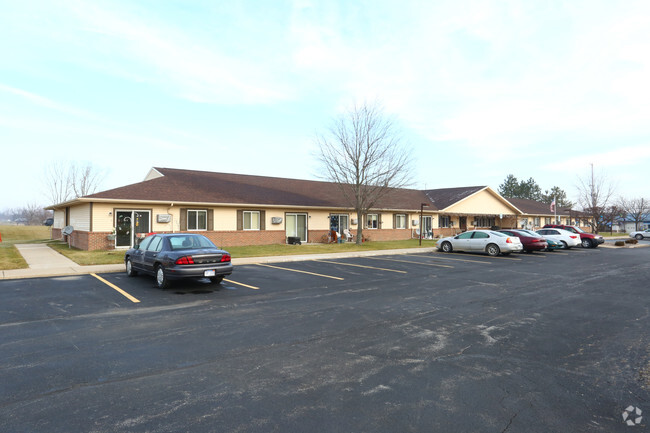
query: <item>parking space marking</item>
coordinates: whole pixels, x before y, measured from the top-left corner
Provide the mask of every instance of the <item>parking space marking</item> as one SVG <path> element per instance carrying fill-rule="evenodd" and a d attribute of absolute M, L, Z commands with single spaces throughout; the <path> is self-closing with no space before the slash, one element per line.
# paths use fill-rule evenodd
<path fill-rule="evenodd" d="M 337 262 L 333 261 L 321 260 L 315 260 L 315 261 L 323 263 L 327 263 L 339 265 L 344 266 L 358 267 L 362 268 L 378 270 L 391 272 L 402 273 L 407 273 L 407 271 L 396 270 L 376 267 L 369 266 L 356 264 L 346 263 Z"/>
<path fill-rule="evenodd" d="M 490 262 L 486 261 L 473 260 L 469 259 L 464 259 L 448 257 L 435 256 L 431 256 L 431 258 L 442 260 L 458 261 L 474 263 L 486 264 L 490 264 Z M 435 253 L 438 254 L 443 254 L 441 253 Z"/>
<path fill-rule="evenodd" d="M 402 260 L 389 258 L 373 257 L 366 257 L 367 259 L 380 260 L 405 263 L 414 264 L 418 264 L 420 265 L 431 266 L 449 268 L 454 268 L 454 266 L 448 265 L 439 264 L 431 263 L 425 263 L 421 262 L 413 261 Z"/>
<path fill-rule="evenodd" d="M 103 278 L 93 273 L 89 274 L 94 277 L 120 293 L 121 294 L 130 300 L 134 303 L 138 303 L 141 301 L 126 292 Z"/>
<path fill-rule="evenodd" d="M 271 268 L 276 269 L 284 270 L 288 271 L 301 273 L 328 278 L 339 280 L 344 280 L 344 278 L 332 276 L 305 271 L 287 268 L 265 264 L 257 264 L 257 266 L 262 266 Z"/>
<path fill-rule="evenodd" d="M 223 282 L 224 281 L 229 282 L 229 283 L 238 285 L 249 288 L 254 290 L 258 290 L 261 288 L 254 286 L 253 286 L 227 279 L 224 278 Z"/>

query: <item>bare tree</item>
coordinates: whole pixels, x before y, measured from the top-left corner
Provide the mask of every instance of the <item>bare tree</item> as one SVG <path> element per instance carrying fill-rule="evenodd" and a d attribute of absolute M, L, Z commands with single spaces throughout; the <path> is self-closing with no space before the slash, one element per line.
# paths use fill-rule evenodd
<path fill-rule="evenodd" d="M 35 203 L 31 203 L 26 206 L 16 211 L 19 217 L 23 219 L 26 225 L 39 225 L 43 223 L 45 219 L 49 217 L 50 213 L 44 209 L 44 206 Z"/>
<path fill-rule="evenodd" d="M 590 176 L 583 178 L 579 178 L 578 190 L 579 190 L 578 202 L 582 207 L 584 212 L 588 214 L 590 218 L 590 224 L 594 232 L 598 233 L 599 224 L 603 221 L 605 213 L 614 193 L 614 186 L 608 181 L 604 175 L 594 173 L 593 165 L 592 163 Z"/>
<path fill-rule="evenodd" d="M 645 220 L 650 214 L 650 201 L 643 198 L 628 199 L 621 197 L 618 205 L 626 217 L 630 217 L 635 224 L 635 230 L 639 230 L 639 223 Z"/>
<path fill-rule="evenodd" d="M 70 184 L 75 198 L 85 196 L 94 193 L 103 179 L 104 175 L 94 167 L 91 163 L 87 163 L 84 165 L 78 165 L 73 163 L 70 167 Z"/>
<path fill-rule="evenodd" d="M 394 122 L 383 113 L 383 109 L 376 104 L 359 106 L 355 105 L 346 113 L 334 121 L 326 134 L 317 138 L 319 149 L 318 159 L 323 170 L 322 177 L 337 184 L 348 203 L 356 212 L 359 223 L 356 236 L 356 244 L 362 244 L 363 216 L 378 204 L 380 200 L 395 188 L 403 188 L 411 183 L 411 161 L 409 149 L 404 145 Z"/>
<path fill-rule="evenodd" d="M 80 164 L 73 162 L 67 162 L 55 161 L 44 168 L 44 181 L 48 194 L 48 198 L 52 204 L 62 203 L 71 199 L 95 193 L 105 175 L 90 163 Z"/>
<path fill-rule="evenodd" d="M 47 196 L 51 204 L 58 204 L 69 200 L 72 195 L 72 190 L 69 177 L 69 164 L 67 165 L 60 161 L 56 161 L 47 165 L 43 171 L 43 181 L 45 185 Z"/>

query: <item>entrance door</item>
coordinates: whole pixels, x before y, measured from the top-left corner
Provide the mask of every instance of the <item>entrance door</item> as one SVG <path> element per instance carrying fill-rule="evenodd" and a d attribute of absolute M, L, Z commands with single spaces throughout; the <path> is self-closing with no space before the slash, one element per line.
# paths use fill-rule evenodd
<path fill-rule="evenodd" d="M 467 230 L 467 217 L 463 216 L 461 217 L 459 217 L 459 228 L 463 231 Z"/>
<path fill-rule="evenodd" d="M 131 247 L 135 242 L 135 236 L 139 233 L 150 233 L 150 211 L 139 211 L 129 210 L 127 211 L 116 211 L 116 234 L 115 247 Z"/>
<path fill-rule="evenodd" d="M 307 218 L 307 214 L 297 213 L 287 213 L 286 216 L 286 237 L 299 237 L 302 242 L 308 242 Z"/>
<path fill-rule="evenodd" d="M 430 216 L 423 216 L 422 221 L 422 234 L 423 238 L 428 239 L 432 239 L 433 235 L 432 228 L 432 217 Z"/>

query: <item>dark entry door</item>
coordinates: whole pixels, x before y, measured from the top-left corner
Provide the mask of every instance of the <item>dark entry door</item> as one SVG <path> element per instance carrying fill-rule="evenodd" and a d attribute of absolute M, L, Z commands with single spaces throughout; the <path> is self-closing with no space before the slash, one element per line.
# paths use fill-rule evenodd
<path fill-rule="evenodd" d="M 462 230 L 467 230 L 467 217 L 460 217 L 459 220 L 459 228 Z"/>

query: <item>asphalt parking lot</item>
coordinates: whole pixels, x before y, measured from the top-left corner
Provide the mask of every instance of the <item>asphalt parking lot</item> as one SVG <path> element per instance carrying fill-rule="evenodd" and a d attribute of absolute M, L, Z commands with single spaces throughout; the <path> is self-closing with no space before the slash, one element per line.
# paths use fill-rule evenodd
<path fill-rule="evenodd" d="M 0 281 L 0 424 L 3 432 L 216 432 L 285 432 L 289 431 L 350 432 L 581 432 L 644 431 L 650 414 L 650 315 L 649 306 L 650 248 L 628 249 L 599 248 L 494 257 L 481 255 L 432 253 L 239 266 L 220 286 L 201 281 L 177 284 L 169 290 L 159 291 L 150 277 L 127 278 L 123 273 Z"/>

